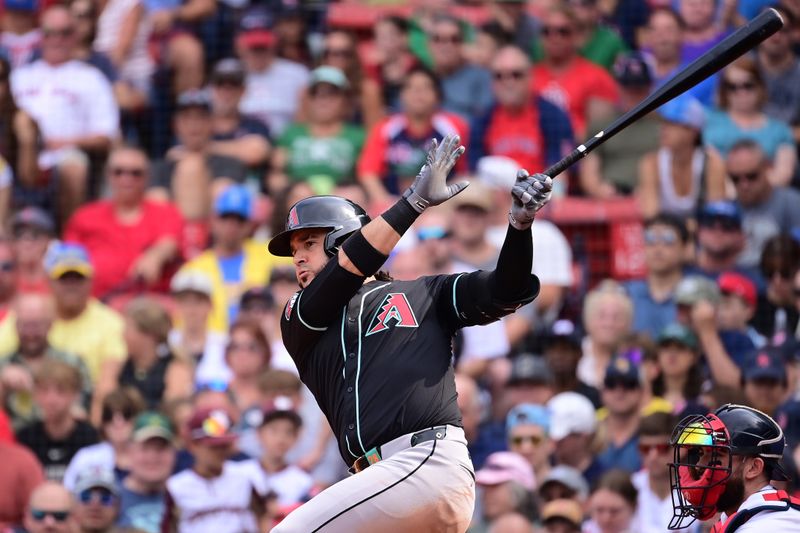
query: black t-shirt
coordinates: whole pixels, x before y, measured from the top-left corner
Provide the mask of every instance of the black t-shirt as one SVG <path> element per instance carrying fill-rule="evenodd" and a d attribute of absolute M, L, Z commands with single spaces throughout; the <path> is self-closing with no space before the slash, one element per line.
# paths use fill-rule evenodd
<path fill-rule="evenodd" d="M 216 141 L 228 141 L 238 139 L 248 135 L 259 135 L 267 139 L 271 138 L 269 129 L 264 123 L 257 119 L 247 116 L 242 116 L 237 127 L 229 132 L 223 133 L 215 133 L 212 138 Z"/>
<path fill-rule="evenodd" d="M 45 476 L 51 480 L 60 481 L 69 463 L 79 449 L 94 444 L 98 442 L 98 434 L 94 427 L 87 423 L 82 421 L 77 422 L 71 434 L 62 439 L 53 439 L 46 432 L 42 421 L 36 421 L 20 429 L 17 435 L 18 442 L 28 447 L 36 456 L 44 468 Z"/>
<path fill-rule="evenodd" d="M 297 365 L 301 378 L 313 393 L 337 437 L 341 455 L 348 465 L 371 449 L 403 435 L 439 425 L 462 426 L 455 388 L 451 341 L 457 328 L 494 321 L 479 304 L 491 290 L 485 272 L 424 277 L 411 281 L 373 281 L 363 285 L 363 278 L 347 272 L 333 258 L 307 288 L 295 294 L 286 305 L 281 323 L 285 346 Z M 531 301 L 538 292 L 538 278 L 530 276 L 530 283 L 520 282 L 522 304 Z M 502 314 L 512 313 L 516 306 L 503 307 Z"/>

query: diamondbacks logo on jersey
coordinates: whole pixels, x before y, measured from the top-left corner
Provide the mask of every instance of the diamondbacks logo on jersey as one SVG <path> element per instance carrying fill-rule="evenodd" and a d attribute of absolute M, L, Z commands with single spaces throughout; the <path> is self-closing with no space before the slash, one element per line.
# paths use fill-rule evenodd
<path fill-rule="evenodd" d="M 294 306 L 297 300 L 299 292 L 292 295 L 286 306 L 284 315 L 286 320 L 289 321 Z"/>
<path fill-rule="evenodd" d="M 418 322 L 408 301 L 404 293 L 390 293 L 386 295 L 375 316 L 372 320 L 369 328 L 365 336 L 369 336 L 373 334 L 389 329 L 391 325 L 398 327 L 418 327 Z"/>

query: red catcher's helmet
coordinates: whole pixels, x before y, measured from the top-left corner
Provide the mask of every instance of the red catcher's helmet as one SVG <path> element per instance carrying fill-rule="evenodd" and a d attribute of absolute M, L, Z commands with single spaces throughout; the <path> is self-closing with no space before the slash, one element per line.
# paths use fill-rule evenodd
<path fill-rule="evenodd" d="M 770 416 L 750 407 L 726 403 L 712 414 L 687 416 L 676 426 L 670 441 L 674 448 L 674 459 L 670 467 L 670 476 L 674 515 L 668 526 L 669 530 L 685 528 L 697 519 L 708 520 L 718 511 L 716 505 L 731 475 L 732 456 L 737 455 L 763 458 L 765 462 L 765 471 L 770 479 L 785 479 L 786 475 L 780 463 L 786 443 L 782 429 Z"/>

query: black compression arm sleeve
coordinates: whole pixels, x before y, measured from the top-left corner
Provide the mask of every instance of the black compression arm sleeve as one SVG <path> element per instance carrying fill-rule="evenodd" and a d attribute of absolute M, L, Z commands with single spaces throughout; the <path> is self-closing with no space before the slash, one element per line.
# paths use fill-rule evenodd
<path fill-rule="evenodd" d="M 531 276 L 533 257 L 533 246 L 531 229 L 519 230 L 509 225 L 506 237 L 500 252 L 496 268 L 491 274 L 493 294 L 498 301 L 513 302 L 530 293 L 533 288 L 534 283 Z"/>

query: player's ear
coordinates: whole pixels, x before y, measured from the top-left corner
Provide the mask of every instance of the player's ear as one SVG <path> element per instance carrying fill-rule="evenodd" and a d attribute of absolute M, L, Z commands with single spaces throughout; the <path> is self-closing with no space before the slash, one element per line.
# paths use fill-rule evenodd
<path fill-rule="evenodd" d="M 745 480 L 752 480 L 757 478 L 760 476 L 765 474 L 765 463 L 763 458 L 759 457 L 754 457 L 750 458 L 745 458 L 744 461 L 743 475 Z"/>

